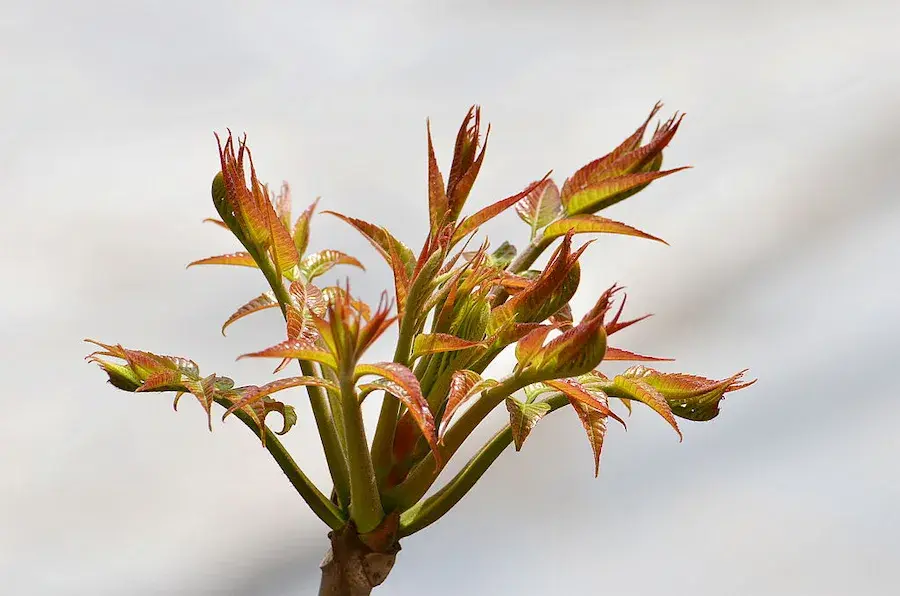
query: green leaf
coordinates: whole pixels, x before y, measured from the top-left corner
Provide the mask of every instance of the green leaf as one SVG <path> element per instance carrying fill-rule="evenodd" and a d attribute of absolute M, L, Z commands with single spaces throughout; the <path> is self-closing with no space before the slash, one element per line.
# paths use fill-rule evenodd
<path fill-rule="evenodd" d="M 525 440 L 538 421 L 552 409 L 549 404 L 541 402 L 537 403 L 523 403 L 511 397 L 507 397 L 505 401 L 510 419 L 510 429 L 511 429 L 516 451 L 520 451 Z"/>
<path fill-rule="evenodd" d="M 633 236 L 652 240 L 667 244 L 665 241 L 627 225 L 604 217 L 587 214 L 582 214 L 568 217 L 554 222 L 547 226 L 543 233 L 544 240 L 548 241 L 564 235 L 570 231 L 576 234 L 581 233 L 607 233 Z"/>
<path fill-rule="evenodd" d="M 314 253 L 310 254 L 304 257 L 300 265 L 300 271 L 308 281 L 310 281 L 326 273 L 335 266 L 341 264 L 352 265 L 364 270 L 366 269 L 357 259 L 342 252 L 331 249 L 327 249 Z"/>
<path fill-rule="evenodd" d="M 432 334 L 418 334 L 414 340 L 412 358 L 415 359 L 428 354 L 438 353 L 462 350 L 478 346 L 485 346 L 484 342 L 470 341 L 453 335 L 442 333 L 436 333 Z"/>
<path fill-rule="evenodd" d="M 671 408 L 665 397 L 655 388 L 641 379 L 619 375 L 613 379 L 613 387 L 607 387 L 607 393 L 616 397 L 631 399 L 643 403 L 656 412 L 673 427 L 681 441 L 683 437 Z"/>
<path fill-rule="evenodd" d="M 574 215 L 592 213 L 607 207 L 619 201 L 625 193 L 639 187 L 644 187 L 655 180 L 688 168 L 683 167 L 664 171 L 632 173 L 605 179 L 577 190 L 570 196 L 563 199 L 567 214 Z"/>
<path fill-rule="evenodd" d="M 310 232 L 310 221 L 316 207 L 320 199 L 316 197 L 315 201 L 304 210 L 295 222 L 292 235 L 295 246 L 299 255 L 304 256 L 308 247 Z"/>
<path fill-rule="evenodd" d="M 545 226 L 564 213 L 560 197 L 559 189 L 553 180 L 548 178 L 543 181 L 515 205 L 515 209 L 520 218 L 532 228 L 531 237 L 535 236 L 537 230 Z"/>

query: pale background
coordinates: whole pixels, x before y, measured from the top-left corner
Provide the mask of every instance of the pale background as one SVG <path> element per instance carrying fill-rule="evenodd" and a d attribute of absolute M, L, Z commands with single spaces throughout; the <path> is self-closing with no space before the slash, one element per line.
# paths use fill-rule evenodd
<path fill-rule="evenodd" d="M 233 363 L 234 355 L 271 344 L 282 334 L 274 312 L 239 323 L 224 340 L 217 327 L 232 309 L 262 289 L 252 270 L 184 269 L 185 262 L 235 247 L 222 231 L 199 220 L 213 213 L 207 189 L 217 166 L 213 130 L 247 131 L 264 179 L 292 181 L 298 209 L 320 194 L 323 206 L 390 225 L 408 244 L 420 243 L 426 217 L 424 123 L 430 115 L 445 172 L 455 129 L 470 103 L 479 102 L 494 127 L 485 167 L 471 199 L 471 210 L 514 192 L 553 167 L 559 180 L 630 134 L 656 100 L 689 113 L 667 156 L 667 164 L 696 166 L 605 212 L 667 239 L 672 247 L 626 238 L 602 238 L 589 250 L 578 308 L 615 280 L 629 287 L 633 314 L 652 311 L 658 316 L 620 338 L 621 347 L 679 358 L 667 368 L 721 377 L 747 366 L 760 383 L 728 399 L 714 424 L 685 424 L 683 445 L 661 419 L 643 410 L 609 436 L 598 481 L 592 478 L 589 446 L 570 410 L 544 420 L 520 455 L 510 451 L 450 516 L 407 542 L 383 594 L 513 594 L 823 595 L 900 593 L 900 497 L 897 366 L 900 349 L 900 180 L 900 5 L 891 1 L 597 2 L 124 2 L 0 2 L 0 232 L 0 379 L 0 593 L 12 595 L 281 595 L 313 593 L 325 541 L 323 529 L 244 427 L 233 420 L 208 433 L 200 408 L 186 400 L 175 415 L 166 396 L 117 393 L 83 358 L 83 336 L 195 358 L 204 371 L 234 375 L 240 383 L 263 380 L 272 363 Z M 314 220 L 313 245 L 352 251 L 370 268 L 353 283 L 370 298 L 390 283 L 387 267 L 350 229 L 322 215 Z M 324 486 L 327 474 L 302 392 L 294 393 L 302 421 L 286 440 L 305 470 Z M 521 242 L 526 230 L 511 212 L 490 231 Z M 384 343 L 370 357 L 388 354 Z"/>

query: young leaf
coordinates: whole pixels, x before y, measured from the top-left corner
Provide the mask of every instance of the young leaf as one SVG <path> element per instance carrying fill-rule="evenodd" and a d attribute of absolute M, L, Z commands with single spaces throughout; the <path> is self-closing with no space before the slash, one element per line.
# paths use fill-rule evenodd
<path fill-rule="evenodd" d="M 486 207 L 472 215 L 463 219 L 456 228 L 452 237 L 451 244 L 455 244 L 471 232 L 475 230 L 488 221 L 516 203 L 531 192 L 539 185 L 549 178 L 551 172 L 548 172 L 545 177 L 538 181 L 531 184 L 522 191 Z"/>
<path fill-rule="evenodd" d="M 547 226 L 543 233 L 544 240 L 550 240 L 564 235 L 570 231 L 576 234 L 581 233 L 609 233 L 633 236 L 652 240 L 668 244 L 663 240 L 622 223 L 604 217 L 588 214 L 582 214 L 568 217 L 554 222 Z"/>
<path fill-rule="evenodd" d="M 263 310 L 280 306 L 271 291 L 262 294 L 238 308 L 225 322 L 222 326 L 221 330 L 223 337 L 227 327 L 238 320 L 253 313 Z"/>
<path fill-rule="evenodd" d="M 595 478 L 599 476 L 599 471 L 600 459 L 604 440 L 607 428 L 607 416 L 601 411 L 590 407 L 580 402 L 572 402 L 573 407 L 581 422 L 585 430 L 592 448 L 594 460 Z"/>
<path fill-rule="evenodd" d="M 429 211 L 430 229 L 432 237 L 436 236 L 437 232 L 442 226 L 449 212 L 449 203 L 445 190 L 443 177 L 439 169 L 436 159 L 434 151 L 430 126 L 430 122 L 427 122 L 428 168 Z"/>
<path fill-rule="evenodd" d="M 276 269 L 289 279 L 294 279 L 294 268 L 299 264 L 299 256 L 293 239 L 285 224 L 276 212 L 270 198 L 270 193 L 265 187 L 258 183 L 259 187 L 258 192 L 261 209 L 265 215 L 267 222 L 270 241 L 269 252 Z"/>
<path fill-rule="evenodd" d="M 307 207 L 296 220 L 293 229 L 292 237 L 298 254 L 301 256 L 305 255 L 308 246 L 310 233 L 310 221 L 316 207 L 320 199 L 316 198 L 314 202 Z"/>
<path fill-rule="evenodd" d="M 478 151 L 480 132 L 480 107 L 474 106 L 469 111 L 458 132 L 451 169 L 448 177 L 447 190 L 450 212 L 450 220 L 455 222 L 462 210 L 477 177 L 484 159 L 490 131 L 489 125 L 480 152 L 476 157 Z"/>
<path fill-rule="evenodd" d="M 416 264 L 416 258 L 413 252 L 401 242 L 394 237 L 384 228 L 359 219 L 354 218 L 330 211 L 323 211 L 326 213 L 335 216 L 349 224 L 366 237 L 388 264 L 392 265 L 391 253 L 392 247 L 399 256 L 406 270 L 408 276 L 412 277 Z"/>
<path fill-rule="evenodd" d="M 625 423 L 622 419 L 609 409 L 606 395 L 603 391 L 597 390 L 590 391 L 580 383 L 573 379 L 544 380 L 545 384 L 563 393 L 573 405 L 576 403 L 580 403 L 607 416 L 611 417 L 619 422 L 625 427 Z"/>
<path fill-rule="evenodd" d="M 671 425 L 678 435 L 680 442 L 683 438 L 671 408 L 665 397 L 657 390 L 640 378 L 632 378 L 620 375 L 614 378 L 613 383 L 614 389 L 607 387 L 606 392 L 617 397 L 632 399 L 645 404 L 655 411 Z"/>
<path fill-rule="evenodd" d="M 366 269 L 357 259 L 342 252 L 331 249 L 327 249 L 314 253 L 310 254 L 304 257 L 300 265 L 300 269 L 305 278 L 309 281 L 324 274 L 337 265 L 343 264 L 352 265 L 364 270 Z"/>
<path fill-rule="evenodd" d="M 375 364 L 363 364 L 356 367 L 354 375 L 356 379 L 366 375 L 376 375 L 384 378 L 394 384 L 393 390 L 398 391 L 394 395 L 406 406 L 418 425 L 423 435 L 435 454 L 435 458 L 439 459 L 438 443 L 436 427 L 432 413 L 425 398 L 422 394 L 418 380 L 411 370 L 401 364 L 392 362 L 382 362 Z"/>
<path fill-rule="evenodd" d="M 678 373 L 664 373 L 642 366 L 634 366 L 622 373 L 622 377 L 628 379 L 639 379 L 659 392 L 667 401 L 675 416 L 695 421 L 706 421 L 718 416 L 720 403 L 726 393 L 745 388 L 756 381 L 740 382 L 741 377 L 747 372 L 742 371 L 728 378 L 719 381 L 696 376 Z"/>
<path fill-rule="evenodd" d="M 246 252 L 237 252 L 233 253 L 209 257 L 189 263 L 187 267 L 198 265 L 228 265 L 249 267 L 258 268 L 258 265 L 250 254 Z"/>
<path fill-rule="evenodd" d="M 412 358 L 415 359 L 428 354 L 456 351 L 478 346 L 485 346 L 484 342 L 479 342 L 467 340 L 445 333 L 435 333 L 433 334 L 418 334 L 414 340 Z"/>
<path fill-rule="evenodd" d="M 291 212 L 292 202 L 289 184 L 285 181 L 283 181 L 280 191 L 275 200 L 274 204 L 275 212 L 285 229 L 289 229 L 291 225 Z"/>
<path fill-rule="evenodd" d="M 596 212 L 618 201 L 623 194 L 636 188 L 645 186 L 655 180 L 683 170 L 688 167 L 682 167 L 664 171 L 630 173 L 605 179 L 577 190 L 573 194 L 562 199 L 567 213 L 571 215 L 576 215 Z"/>
<path fill-rule="evenodd" d="M 183 380 L 183 386 L 189 392 L 195 396 L 207 414 L 208 424 L 209 431 L 212 431 L 211 415 L 211 408 L 214 401 L 215 385 L 216 375 L 213 374 L 200 380 L 190 379 Z M 176 406 L 177 404 L 177 396 L 176 398 Z"/>
<path fill-rule="evenodd" d="M 555 327 L 552 325 L 540 325 L 517 342 L 515 353 L 517 362 L 526 365 L 529 361 L 535 357 L 542 347 L 547 336 Z"/>
<path fill-rule="evenodd" d="M 332 391 L 338 391 L 338 388 L 332 383 L 322 378 L 311 376 L 302 376 L 298 377 L 291 377 L 277 380 L 259 387 L 253 386 L 246 388 L 240 399 L 227 409 L 223 416 L 223 420 L 235 411 L 263 400 L 266 397 L 274 393 L 285 389 L 303 386 L 317 386 L 324 387 Z"/>
<path fill-rule="evenodd" d="M 520 218 L 532 228 L 532 238 L 537 230 L 545 226 L 564 213 L 560 197 L 559 189 L 553 180 L 548 178 L 543 181 L 523 198 L 515 204 L 515 209 Z"/>
<path fill-rule="evenodd" d="M 618 348 L 608 347 L 605 355 L 603 359 L 605 361 L 644 361 L 648 362 L 655 361 L 672 361 L 675 359 L 669 358 L 648 356 L 639 354 Z"/>
<path fill-rule="evenodd" d="M 551 408 L 548 404 L 542 402 L 534 403 L 523 403 L 511 397 L 507 397 L 505 401 L 510 419 L 510 429 L 511 429 L 516 451 L 520 451 L 525 440 L 538 421 L 549 412 Z"/>
<path fill-rule="evenodd" d="M 480 393 L 497 385 L 497 381 L 490 379 L 482 379 L 478 373 L 470 370 L 459 370 L 454 372 L 451 378 L 449 391 L 440 425 L 439 438 L 443 437 L 455 412 L 466 402 Z"/>
<path fill-rule="evenodd" d="M 337 363 L 333 354 L 323 351 L 308 343 L 300 340 L 287 340 L 276 345 L 257 352 L 244 354 L 238 357 L 238 360 L 245 358 L 256 358 L 263 357 L 306 360 L 317 362 L 333 369 L 337 371 Z"/>
<path fill-rule="evenodd" d="M 230 231 L 230 229 L 227 224 L 223 221 L 218 219 L 212 218 L 206 218 L 201 221 L 204 223 L 212 223 L 220 227 Z"/>

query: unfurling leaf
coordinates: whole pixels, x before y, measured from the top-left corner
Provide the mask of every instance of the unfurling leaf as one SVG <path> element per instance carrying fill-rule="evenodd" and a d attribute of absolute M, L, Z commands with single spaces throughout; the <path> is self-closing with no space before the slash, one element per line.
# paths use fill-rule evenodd
<path fill-rule="evenodd" d="M 620 375 L 613 379 L 612 387 L 606 385 L 606 392 L 616 397 L 631 399 L 643 403 L 651 408 L 667 421 L 678 434 L 680 440 L 684 439 L 669 404 L 664 396 L 652 386 L 639 378 L 632 378 Z"/>
<path fill-rule="evenodd" d="M 440 425 L 439 435 L 441 439 L 446 431 L 453 416 L 458 409 L 469 400 L 480 393 L 497 385 L 497 381 L 490 379 L 482 379 L 478 373 L 470 370 L 460 370 L 454 372 L 451 378 L 449 391 Z"/>
<path fill-rule="evenodd" d="M 209 257 L 189 263 L 188 267 L 199 265 L 228 265 L 249 267 L 258 268 L 258 265 L 250 254 L 246 252 L 237 252 L 233 253 Z"/>
<path fill-rule="evenodd" d="M 479 153 L 480 131 L 480 108 L 474 105 L 467 114 L 458 132 L 452 163 L 447 184 L 447 195 L 450 211 L 450 220 L 455 222 L 462 210 L 477 177 L 484 159 L 490 130 L 489 126 Z"/>
<path fill-rule="evenodd" d="M 628 369 L 619 376 L 624 379 L 639 380 L 656 390 L 665 398 L 675 416 L 695 421 L 706 421 L 718 416 L 720 403 L 726 393 L 738 390 L 752 385 L 755 381 L 739 382 L 746 371 L 742 371 L 728 378 L 719 381 L 696 376 L 678 373 L 665 373 L 643 366 L 635 366 Z M 617 376 L 613 383 L 615 387 L 621 386 L 621 380 L 616 384 Z M 616 397 L 629 397 L 628 394 Z"/>
<path fill-rule="evenodd" d="M 667 244 L 664 240 L 643 232 L 625 224 L 599 216 L 586 214 L 567 217 L 554 222 L 547 226 L 543 233 L 543 239 L 548 240 L 563 236 L 570 231 L 576 234 L 581 233 L 608 233 L 633 236 L 653 240 Z"/>
<path fill-rule="evenodd" d="M 511 397 L 507 397 L 505 401 L 510 419 L 510 426 L 516 451 L 520 451 L 527 437 L 538 421 L 549 412 L 551 408 L 549 404 L 541 402 L 535 403 L 523 403 Z"/>
<path fill-rule="evenodd" d="M 559 189 L 553 180 L 548 178 L 538 185 L 515 205 L 516 211 L 520 218 L 532 228 L 532 238 L 537 230 L 545 226 L 564 213 L 560 197 Z"/>
<path fill-rule="evenodd" d="M 425 398 L 422 394 L 418 380 L 411 370 L 400 364 L 392 362 L 383 362 L 374 364 L 362 364 L 357 366 L 354 375 L 356 379 L 366 375 L 377 375 L 391 382 L 391 393 L 407 407 L 434 453 L 436 460 L 440 460 L 438 445 L 437 431 L 433 415 Z"/>
<path fill-rule="evenodd" d="M 280 306 L 271 291 L 262 294 L 238 308 L 225 322 L 222 326 L 221 331 L 224 337 L 226 328 L 238 320 L 253 313 L 263 310 Z"/>
<path fill-rule="evenodd" d="M 565 199 L 564 200 L 566 212 L 573 215 L 592 213 L 605 208 L 619 201 L 628 192 L 640 187 L 644 187 L 655 180 L 683 170 L 688 167 L 682 167 L 669 170 L 652 172 L 641 172 L 609 178 L 584 187 Z"/>
<path fill-rule="evenodd" d="M 414 359 L 429 354 L 462 350 L 478 346 L 485 346 L 484 342 L 471 341 L 460 338 L 453 335 L 442 333 L 436 333 L 432 334 L 418 334 L 414 340 L 412 358 Z"/>
<path fill-rule="evenodd" d="M 327 249 L 314 253 L 310 254 L 304 257 L 300 265 L 300 269 L 305 278 L 309 281 L 324 274 L 337 265 L 343 264 L 355 266 L 365 271 L 365 267 L 355 258 L 337 250 Z"/>

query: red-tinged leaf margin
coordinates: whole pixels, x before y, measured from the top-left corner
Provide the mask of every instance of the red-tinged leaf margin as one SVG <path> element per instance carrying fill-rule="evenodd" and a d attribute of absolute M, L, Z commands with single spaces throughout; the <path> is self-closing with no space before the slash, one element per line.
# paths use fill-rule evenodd
<path fill-rule="evenodd" d="M 286 389 L 304 386 L 316 386 L 323 387 L 331 391 L 338 391 L 338 388 L 333 383 L 319 377 L 311 376 L 299 376 L 280 379 L 258 387 L 252 386 L 246 388 L 240 400 L 234 402 L 226 411 L 222 418 L 224 422 L 224 419 L 235 411 L 254 404 L 259 401 L 272 394 Z"/>
<path fill-rule="evenodd" d="M 317 197 L 298 217 L 293 228 L 292 236 L 297 252 L 301 257 L 305 255 L 308 246 L 310 234 L 310 222 L 313 214 L 321 198 Z"/>
<path fill-rule="evenodd" d="M 476 395 L 499 384 L 495 379 L 484 379 L 476 372 L 469 370 L 457 370 L 452 375 L 448 395 L 440 424 L 438 436 L 441 441 L 451 420 L 460 407 Z"/>
<path fill-rule="evenodd" d="M 253 258 L 248 252 L 237 252 L 209 257 L 192 262 L 187 265 L 188 268 L 197 265 L 228 265 L 258 268 L 258 265 Z"/>
<path fill-rule="evenodd" d="M 573 408 L 578 416 L 587 435 L 592 449 L 594 460 L 594 464 L 595 478 L 599 476 L 599 470 L 601 454 L 607 428 L 607 416 L 600 411 L 580 402 L 572 401 Z"/>
<path fill-rule="evenodd" d="M 657 357 L 639 354 L 619 348 L 611 347 L 607 347 L 606 353 L 603 359 L 605 361 L 626 361 L 645 362 L 668 361 L 674 361 L 674 358 Z"/>
<path fill-rule="evenodd" d="M 392 265 L 391 254 L 391 245 L 400 257 L 408 275 L 412 276 L 416 263 L 416 258 L 413 252 L 384 228 L 368 222 L 332 211 L 325 211 L 321 213 L 332 215 L 344 221 L 353 227 L 363 235 L 381 255 L 389 265 Z"/>
<path fill-rule="evenodd" d="M 675 431 L 679 437 L 679 442 L 684 439 L 671 408 L 665 397 L 656 389 L 639 378 L 630 378 L 619 375 L 613 379 L 613 385 L 624 391 L 627 397 L 645 404 L 662 417 Z M 620 393 L 617 397 L 623 397 Z M 608 388 L 607 392 L 613 391 Z"/>
<path fill-rule="evenodd" d="M 429 209 L 430 233 L 432 238 L 436 236 L 438 231 L 442 226 L 449 213 L 449 203 L 446 192 L 443 177 L 439 169 L 435 155 L 430 126 L 430 121 L 426 121 L 428 153 L 428 187 Z"/>
<path fill-rule="evenodd" d="M 451 240 L 451 245 L 457 243 L 468 234 L 472 232 L 491 219 L 512 206 L 535 189 L 539 185 L 549 178 L 552 172 L 548 172 L 543 178 L 531 184 L 522 191 L 511 196 L 496 202 L 484 208 L 472 215 L 463 219 L 456 228 Z"/>
<path fill-rule="evenodd" d="M 206 218 L 201 221 L 204 223 L 212 223 L 220 227 L 230 231 L 230 229 L 227 224 L 223 221 L 218 219 L 212 218 Z"/>
<path fill-rule="evenodd" d="M 690 165 L 669 170 L 631 173 L 608 178 L 597 182 L 576 191 L 570 196 L 562 199 L 567 213 L 571 215 L 576 215 L 595 212 L 604 208 L 616 202 L 617 196 L 634 189 L 648 184 L 655 180 L 689 168 Z"/>
<path fill-rule="evenodd" d="M 538 421 L 550 412 L 551 408 L 549 404 L 543 402 L 529 403 L 523 403 L 511 397 L 507 397 L 505 402 L 509 415 L 510 422 L 509 423 L 516 451 L 520 451 L 526 439 Z"/>
<path fill-rule="evenodd" d="M 551 223 L 543 230 L 543 240 L 548 241 L 564 235 L 571 230 L 574 234 L 585 233 L 607 233 L 631 236 L 652 240 L 668 245 L 665 240 L 644 232 L 626 224 L 607 218 L 591 214 L 583 214 L 567 217 Z"/>
<path fill-rule="evenodd" d="M 238 360 L 246 358 L 272 358 L 295 359 L 313 361 L 337 370 L 338 366 L 334 355 L 321 350 L 306 342 L 295 340 L 288 340 L 260 351 L 244 354 L 238 357 Z"/>
<path fill-rule="evenodd" d="M 355 258 L 340 251 L 332 249 L 326 249 L 305 256 L 300 263 L 300 270 L 307 280 L 310 281 L 324 274 L 337 265 L 350 265 L 365 270 L 365 268 L 360 261 Z"/>
<path fill-rule="evenodd" d="M 225 329 L 235 322 L 253 313 L 280 306 L 271 291 L 270 291 L 264 293 L 257 297 L 249 301 L 240 307 L 226 320 L 221 329 L 222 335 L 225 336 Z"/>
<path fill-rule="evenodd" d="M 545 384 L 563 393 L 572 403 L 579 402 L 601 413 L 605 416 L 611 417 L 627 428 L 625 421 L 608 408 L 608 403 L 602 403 L 607 400 L 604 392 L 602 402 L 594 393 L 600 394 L 602 391 L 590 391 L 577 381 L 573 379 L 544 380 Z"/>
<path fill-rule="evenodd" d="M 515 209 L 520 218 L 531 227 L 533 238 L 538 229 L 545 226 L 564 213 L 563 207 L 560 198 L 560 192 L 555 182 L 548 177 L 543 182 L 515 204 Z"/>
<path fill-rule="evenodd" d="M 382 377 L 395 384 L 402 390 L 399 395 L 395 395 L 407 408 L 414 419 L 433 452 L 437 462 L 441 465 L 441 459 L 438 447 L 438 436 L 433 415 L 425 398 L 422 394 L 418 380 L 413 372 L 404 365 L 393 362 L 381 362 L 374 364 L 363 364 L 357 365 L 354 375 L 356 381 L 362 376 L 371 375 Z"/>
<path fill-rule="evenodd" d="M 478 346 L 487 347 L 484 342 L 469 341 L 450 334 L 442 333 L 424 333 L 416 336 L 413 343 L 413 347 L 412 358 L 415 359 L 425 355 L 430 354 L 462 350 Z"/>
<path fill-rule="evenodd" d="M 536 356 L 542 347 L 548 334 L 557 327 L 554 325 L 539 325 L 517 342 L 515 350 L 516 361 L 521 364 L 526 363 Z"/>

